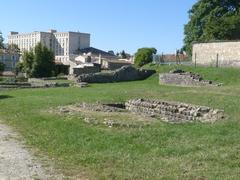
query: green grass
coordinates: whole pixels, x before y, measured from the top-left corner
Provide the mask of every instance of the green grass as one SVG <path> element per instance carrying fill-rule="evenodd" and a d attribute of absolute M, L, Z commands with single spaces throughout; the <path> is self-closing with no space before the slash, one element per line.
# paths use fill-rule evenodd
<path fill-rule="evenodd" d="M 142 81 L 107 84 L 93 84 L 86 88 L 77 88 L 29 89 L 1 91 L 0 100 L 0 119 L 13 127 L 24 137 L 26 144 L 33 148 L 40 154 L 46 155 L 54 162 L 56 167 L 67 176 L 86 177 L 100 179 L 193 179 L 201 178 L 212 179 L 238 179 L 240 175 L 240 91 L 240 69 L 232 69 L 228 68 L 222 69 L 180 66 L 185 70 L 200 73 L 204 78 L 222 83 L 223 87 L 205 87 L 195 88 L 158 85 L 158 73 L 146 80 Z M 81 102 L 123 102 L 131 98 L 143 98 L 171 100 L 210 106 L 215 108 L 224 109 L 227 119 L 211 124 L 192 123 L 188 124 L 169 124 L 161 122 L 139 129 L 109 128 L 101 126 L 95 126 L 84 123 L 80 116 L 74 116 L 68 117 L 46 112 L 49 108 Z M 146 68 L 155 69 L 159 72 L 168 72 L 174 66 L 154 66 L 150 65 Z"/>

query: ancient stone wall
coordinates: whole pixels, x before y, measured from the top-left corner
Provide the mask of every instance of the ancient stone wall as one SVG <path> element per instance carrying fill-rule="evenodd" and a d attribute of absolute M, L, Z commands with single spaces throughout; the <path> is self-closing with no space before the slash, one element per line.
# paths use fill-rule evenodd
<path fill-rule="evenodd" d="M 155 117 L 155 116 L 161 118 L 166 121 L 175 123 L 190 122 L 198 121 L 203 122 L 212 122 L 217 120 L 223 118 L 223 111 L 209 108 L 209 107 L 202 106 L 198 106 L 182 103 L 172 102 L 162 101 L 156 100 L 158 101 L 150 100 L 137 99 L 133 100 L 129 100 L 125 105 L 127 110 L 137 113 L 149 115 Z"/>
<path fill-rule="evenodd" d="M 78 76 L 79 75 L 85 74 L 96 73 L 101 71 L 100 66 L 98 67 L 99 66 L 94 66 L 90 67 L 84 66 L 86 67 L 78 68 L 73 68 L 73 74 Z"/>
<path fill-rule="evenodd" d="M 151 70 L 137 69 L 131 66 L 123 66 L 122 68 L 118 69 L 115 71 L 107 72 L 103 72 L 92 74 L 84 74 L 77 77 L 77 82 L 100 83 L 109 83 L 116 82 L 129 81 L 142 80 L 147 78 L 155 73 L 157 71 Z"/>
<path fill-rule="evenodd" d="M 240 67 L 240 41 L 235 41 L 237 42 L 220 42 L 202 43 L 198 43 L 193 45 L 192 56 L 192 60 L 194 64 L 196 58 L 196 64 L 212 66 L 216 66 L 223 67 L 225 66 Z"/>
<path fill-rule="evenodd" d="M 221 84 L 218 84 L 211 82 L 213 81 L 203 80 L 203 79 L 200 75 L 188 72 L 183 72 L 185 73 L 168 73 L 160 74 L 159 77 L 159 83 L 162 84 L 178 85 L 183 86 L 217 86 Z"/>

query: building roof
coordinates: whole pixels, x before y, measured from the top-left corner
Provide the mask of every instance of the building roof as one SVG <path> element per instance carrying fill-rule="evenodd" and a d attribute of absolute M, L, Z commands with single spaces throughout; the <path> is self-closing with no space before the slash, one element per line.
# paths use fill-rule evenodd
<path fill-rule="evenodd" d="M 90 47 L 88 48 L 80 49 L 79 52 L 80 54 L 84 54 L 85 52 L 85 54 L 90 53 L 93 55 L 96 55 L 97 56 L 101 54 L 101 56 L 103 56 L 116 57 L 116 56 L 112 54 L 96 48 Z"/>

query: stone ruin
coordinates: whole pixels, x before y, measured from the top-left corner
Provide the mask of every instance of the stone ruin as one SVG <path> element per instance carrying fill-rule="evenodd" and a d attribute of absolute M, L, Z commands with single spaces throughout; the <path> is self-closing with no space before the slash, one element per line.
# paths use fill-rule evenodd
<path fill-rule="evenodd" d="M 104 113 L 109 115 L 118 113 L 118 116 L 125 116 L 130 113 L 131 113 L 140 117 L 133 117 L 134 119 L 142 118 L 147 119 L 148 123 L 152 122 L 158 119 L 160 119 L 166 122 L 173 123 L 199 122 L 214 122 L 224 118 L 224 114 L 223 110 L 213 109 L 209 107 L 193 105 L 184 103 L 163 101 L 159 100 L 150 100 L 138 99 L 134 99 L 128 101 L 124 103 L 108 103 L 104 104 L 98 103 L 92 104 L 86 103 L 82 103 L 60 107 L 59 107 L 57 112 L 65 114 L 85 113 L 89 113 L 96 112 L 95 115 L 98 117 Z M 84 117 L 84 121 L 88 123 L 95 124 L 103 124 L 111 126 L 132 127 L 139 127 L 140 124 L 132 120 L 131 119 L 129 124 L 120 120 L 106 119 L 103 121 L 98 121 L 96 117 Z M 148 119 L 151 118 L 151 120 Z"/>
<path fill-rule="evenodd" d="M 143 80 L 149 77 L 155 73 L 157 72 L 155 70 L 151 70 L 137 69 L 132 66 L 123 66 L 123 67 L 114 71 L 107 72 L 103 72 L 90 74 L 83 74 L 77 77 L 77 82 L 99 83 L 109 83 L 126 81 L 130 81 Z"/>
<path fill-rule="evenodd" d="M 162 84 L 178 85 L 183 86 L 219 86 L 222 84 L 218 84 L 211 82 L 213 81 L 204 80 L 199 74 L 195 74 L 191 72 L 187 72 L 180 70 L 174 70 L 169 73 L 160 74 L 159 77 L 159 83 Z"/>
<path fill-rule="evenodd" d="M 125 103 L 126 109 L 131 112 L 148 115 L 153 117 L 157 117 L 167 122 L 175 123 L 192 122 L 198 121 L 201 122 L 213 122 L 217 120 L 221 119 L 224 117 L 223 110 L 213 109 L 203 106 L 198 106 L 184 103 L 170 102 L 165 101 L 153 100 L 136 99 L 134 100 L 129 100 L 129 101 Z"/>

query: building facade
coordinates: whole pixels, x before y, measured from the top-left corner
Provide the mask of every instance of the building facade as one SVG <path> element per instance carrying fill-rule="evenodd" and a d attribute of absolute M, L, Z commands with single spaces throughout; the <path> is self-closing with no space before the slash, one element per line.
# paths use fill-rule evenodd
<path fill-rule="evenodd" d="M 192 52 L 192 62 L 200 65 L 213 66 L 218 66 L 222 67 L 227 66 L 236 67 L 240 67 L 240 41 L 221 41 L 217 42 L 201 43 L 196 43 L 193 45 Z"/>
<path fill-rule="evenodd" d="M 14 71 L 19 60 L 19 54 L 15 52 L 10 52 L 6 50 L 0 50 L 0 62 L 3 63 L 5 67 L 4 66 L 4 71 Z"/>
<path fill-rule="evenodd" d="M 80 49 L 86 48 L 90 47 L 90 34 L 86 33 L 74 32 L 58 32 L 55 30 L 51 30 L 47 32 L 36 32 L 20 34 L 17 32 L 10 32 L 9 36 L 8 37 L 8 44 L 17 44 L 21 52 L 28 51 L 32 49 L 40 42 L 47 47 L 53 51 L 55 55 L 55 61 L 59 62 L 65 65 L 71 65 L 71 58 L 74 53 Z"/>

